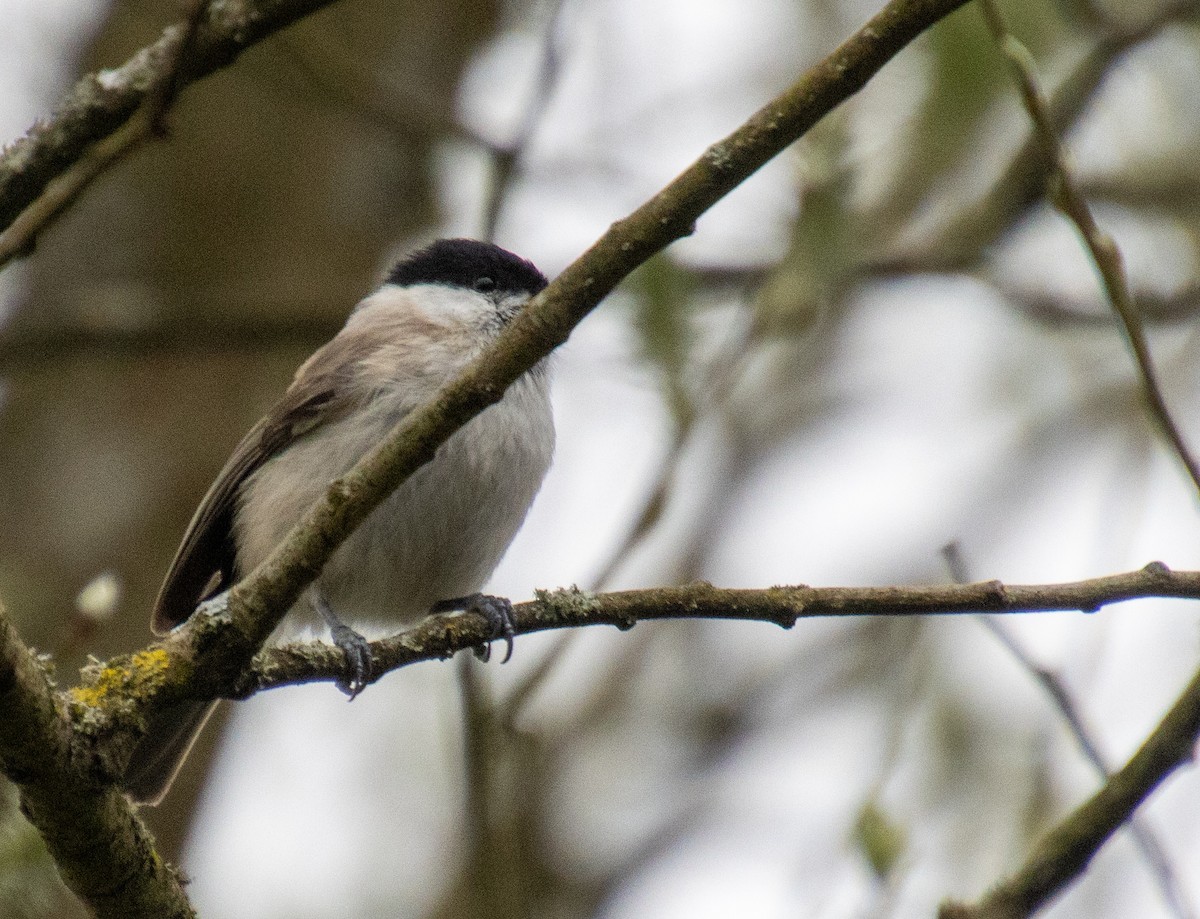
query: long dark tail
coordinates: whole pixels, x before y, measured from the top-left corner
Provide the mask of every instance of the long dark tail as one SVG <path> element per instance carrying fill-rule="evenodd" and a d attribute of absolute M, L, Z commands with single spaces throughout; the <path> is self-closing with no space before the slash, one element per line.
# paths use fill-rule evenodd
<path fill-rule="evenodd" d="M 124 789 L 136 802 L 151 805 L 158 804 L 166 794 L 192 746 L 217 703 L 201 702 L 180 702 L 168 708 L 153 718 L 148 731 L 133 752 L 122 782 Z"/>

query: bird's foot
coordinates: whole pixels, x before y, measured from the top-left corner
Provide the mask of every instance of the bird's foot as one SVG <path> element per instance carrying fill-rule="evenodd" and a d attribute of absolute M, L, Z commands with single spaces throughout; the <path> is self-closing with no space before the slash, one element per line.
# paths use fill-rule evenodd
<path fill-rule="evenodd" d="M 515 625 L 512 603 L 506 598 L 478 593 L 469 596 L 440 601 L 433 606 L 431 612 L 438 613 L 459 610 L 480 615 L 487 621 L 489 627 L 488 640 L 474 649 L 476 657 L 484 661 L 489 660 L 491 655 L 491 642 L 498 639 L 503 639 L 507 650 L 501 663 L 507 663 L 512 657 L 514 643 Z"/>

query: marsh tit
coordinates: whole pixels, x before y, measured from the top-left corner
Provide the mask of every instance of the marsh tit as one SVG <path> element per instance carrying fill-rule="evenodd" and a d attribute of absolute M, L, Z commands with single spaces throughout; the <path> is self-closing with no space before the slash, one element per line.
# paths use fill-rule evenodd
<path fill-rule="evenodd" d="M 189 618 L 199 603 L 224 591 L 266 559 L 334 479 L 348 471 L 407 414 L 422 404 L 480 353 L 547 280 L 533 264 L 495 245 L 466 239 L 441 240 L 397 262 L 380 288 L 356 305 L 342 330 L 301 366 L 287 392 L 239 444 L 202 501 L 171 564 L 153 609 L 152 628 L 160 636 Z M 512 640 L 507 601 L 478 594 L 519 528 L 550 464 L 555 437 L 544 362 L 513 383 L 502 399 L 465 425 L 370 515 L 338 549 L 289 615 L 318 613 L 347 657 L 343 689 L 353 697 L 371 678 L 369 649 L 356 627 L 407 624 L 434 610 L 469 608 L 488 616 L 496 636 Z M 122 783 L 132 798 L 145 803 L 161 800 L 214 704 L 181 703 L 155 718 L 133 755 Z"/>

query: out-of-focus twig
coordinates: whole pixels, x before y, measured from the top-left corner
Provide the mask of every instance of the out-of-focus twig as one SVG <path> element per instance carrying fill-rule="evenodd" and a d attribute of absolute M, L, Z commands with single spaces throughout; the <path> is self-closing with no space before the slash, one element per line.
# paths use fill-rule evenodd
<path fill-rule="evenodd" d="M 1096 852 L 1131 816 L 1142 802 L 1175 770 L 1193 760 L 1195 743 L 1200 732 L 1200 673 L 1196 674 L 1160 723 L 1126 765 L 1112 775 L 1096 793 L 1040 839 L 1020 869 L 1013 876 L 997 884 L 975 904 L 946 903 L 939 909 L 939 919 L 1023 919 L 1036 912 L 1083 872 Z"/>
<path fill-rule="evenodd" d="M 651 534 L 661 520 L 681 465 L 685 450 L 701 421 L 725 406 L 759 339 L 759 328 L 752 322 L 736 332 L 724 349 L 710 364 L 709 378 L 699 389 L 688 412 L 684 414 L 654 481 L 625 537 L 611 552 L 593 580 L 594 589 L 602 589 L 608 586 L 621 566 Z"/>
<path fill-rule="evenodd" d="M 1102 326 L 1119 327 L 1120 321 L 1106 303 L 1096 305 L 1068 302 L 1054 294 L 1021 290 L 1012 285 L 994 282 L 995 287 L 1020 314 L 1031 321 L 1049 327 L 1092 328 Z M 1194 322 L 1200 312 L 1200 282 L 1195 282 L 1167 295 L 1144 292 L 1139 294 L 1138 305 L 1144 323 L 1149 325 L 1170 326 Z"/>
<path fill-rule="evenodd" d="M 696 396 L 695 406 L 680 415 L 680 422 L 656 476 L 632 525 L 622 540 L 610 553 L 591 583 L 594 591 L 608 586 L 619 569 L 654 530 L 661 520 L 680 468 L 685 449 L 701 419 L 725 404 L 753 350 L 758 335 L 756 326 L 751 323 L 733 337 L 723 351 L 710 365 L 709 379 Z M 524 708 L 549 678 L 578 634 L 572 631 L 561 636 L 511 690 L 502 705 L 502 722 L 511 728 Z"/>
<path fill-rule="evenodd" d="M 1056 207 L 1073 223 L 1083 240 L 1100 275 L 1107 296 L 1123 326 L 1141 377 L 1143 392 L 1152 418 L 1184 466 L 1196 489 L 1200 493 L 1200 466 L 1190 451 L 1165 401 L 1137 307 L 1132 298 L 1122 256 L 1112 237 L 1098 226 L 1089 206 L 1077 186 L 1036 73 L 1035 65 L 1027 48 L 1010 33 L 994 0 L 983 0 L 984 17 L 1019 86 L 1024 104 L 1031 118 L 1042 153 L 1051 169 L 1051 197 Z"/>
<path fill-rule="evenodd" d="M 339 321 L 327 317 L 311 315 L 292 315 L 281 318 L 248 315 L 214 320 L 200 316 L 189 316 L 163 323 L 131 328 L 58 327 L 50 329 L 33 328 L 0 335 L 0 371 L 10 372 L 43 365 L 49 362 L 72 361 L 91 356 L 118 357 L 129 355 L 141 357 L 166 352 L 197 354 L 240 352 L 258 352 L 265 348 L 291 346 L 313 348 L 329 339 L 342 326 Z"/>
<path fill-rule="evenodd" d="M 991 187 L 957 216 L 946 222 L 926 239 L 903 242 L 867 266 L 869 274 L 882 275 L 934 271 L 943 272 L 960 271 L 974 266 L 991 245 L 1012 227 L 1039 201 L 1051 166 L 1042 154 L 1042 141 L 1034 134 L 1021 144 Z M 1132 49 L 1154 38 L 1171 24 L 1195 16 L 1200 6 L 1195 0 L 1177 0 L 1162 4 L 1140 23 L 1116 31 L 1106 23 L 1109 30 L 1073 68 L 1046 103 L 1047 118 L 1059 135 L 1069 130 L 1081 116 L 1117 60 Z"/>
<path fill-rule="evenodd" d="M 1069 690 L 1057 674 L 1036 662 L 1005 626 L 994 617 L 980 614 L 977 619 L 1048 695 L 1085 757 L 1104 781 L 1111 778 L 1112 770 L 1087 726 Z M 1194 914 L 1162 845 L 1150 826 L 1135 813 L 1129 820 L 1130 832 L 1145 862 L 1156 881 L 1168 907 L 1177 919 L 1193 919 Z M 957 583 L 968 583 L 970 578 L 959 543 L 953 542 L 943 547 L 942 554 L 952 577 Z"/>
<path fill-rule="evenodd" d="M 242 51 L 335 0 L 244 0 L 238 3 L 209 3 L 196 28 L 187 58 L 179 67 L 177 52 L 186 39 L 187 21 L 168 26 L 155 42 L 138 50 L 121 66 L 86 75 L 77 82 L 51 118 L 37 122 L 23 137 L 0 150 L 0 228 L 7 228 L 23 210 L 45 193 L 51 183 L 71 170 L 88 149 L 119 131 L 136 113 L 145 111 L 143 104 L 156 90 L 163 75 L 171 73 L 175 91 L 232 63 Z"/>
<path fill-rule="evenodd" d="M 520 123 L 512 140 L 501 146 L 490 146 L 492 174 L 486 190 L 482 211 L 482 239 L 494 240 L 502 207 L 530 142 L 543 118 L 556 85 L 561 67 L 560 37 L 559 32 L 566 0 L 553 0 L 554 4 L 549 16 L 542 42 L 538 68 L 532 93 L 524 109 Z"/>
<path fill-rule="evenodd" d="M 367 67 L 352 48 L 332 40 L 327 32 L 321 33 L 319 41 L 301 42 L 294 33 L 285 32 L 274 41 L 281 53 L 311 88 L 326 96 L 330 101 L 364 121 L 399 137 L 417 135 L 451 135 L 492 152 L 496 146 L 463 124 L 451 111 L 431 97 L 423 96 L 399 77 Z"/>
<path fill-rule="evenodd" d="M 1112 770 L 1084 722 L 1076 704 L 1069 691 L 1058 675 L 1037 663 L 1002 624 L 990 616 L 979 616 L 978 620 L 1041 687 L 1050 698 L 1086 758 L 1101 778 L 1106 780 L 1111 777 Z M 1129 818 L 1129 830 L 1171 913 L 1178 919 L 1193 919 L 1195 914 L 1187 902 L 1181 886 L 1164 848 L 1151 827 L 1136 813 Z"/>

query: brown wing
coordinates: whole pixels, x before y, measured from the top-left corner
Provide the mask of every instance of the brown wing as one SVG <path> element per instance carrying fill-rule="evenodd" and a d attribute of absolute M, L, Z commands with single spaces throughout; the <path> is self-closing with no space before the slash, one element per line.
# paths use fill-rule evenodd
<path fill-rule="evenodd" d="M 317 352 L 301 367 L 285 395 L 252 430 L 243 438 L 199 505 L 169 568 L 152 612 L 151 629 L 160 636 L 188 618 L 199 603 L 233 585 L 236 559 L 233 526 L 239 491 L 248 477 L 264 463 L 307 432 L 344 413 L 352 398 L 345 383 L 346 347 L 352 343 L 337 337 Z"/>

